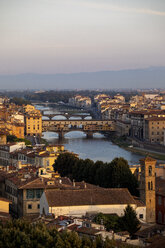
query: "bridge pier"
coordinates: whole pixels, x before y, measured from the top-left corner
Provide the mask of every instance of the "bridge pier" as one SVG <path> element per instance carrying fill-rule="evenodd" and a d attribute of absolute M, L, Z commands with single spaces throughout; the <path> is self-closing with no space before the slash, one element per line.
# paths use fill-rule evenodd
<path fill-rule="evenodd" d="M 88 131 L 86 134 L 87 138 L 91 139 L 92 137 L 93 139 L 93 132 L 92 131 Z"/>
<path fill-rule="evenodd" d="M 65 139 L 64 138 L 64 132 L 62 131 L 61 130 L 58 134 L 59 140 Z"/>

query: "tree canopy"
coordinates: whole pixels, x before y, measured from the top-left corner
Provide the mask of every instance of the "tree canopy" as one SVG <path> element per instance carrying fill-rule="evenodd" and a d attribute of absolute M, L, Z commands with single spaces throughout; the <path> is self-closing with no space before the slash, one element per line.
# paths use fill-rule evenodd
<path fill-rule="evenodd" d="M 127 231 L 129 232 L 130 236 L 132 236 L 138 231 L 140 227 L 140 223 L 138 219 L 137 218 L 135 210 L 129 205 L 125 208 L 124 213 L 124 215 L 120 217 L 117 215 L 106 214 L 100 213 L 95 216 L 94 221 L 99 224 L 104 224 L 105 227 L 107 231 L 113 230 L 114 232 Z"/>
<path fill-rule="evenodd" d="M 93 240 L 87 237 L 80 238 L 76 232 L 65 232 L 67 231 L 58 232 L 54 227 L 48 228 L 42 223 L 31 224 L 28 222 L 20 219 L 16 220 L 10 221 L 4 224 L 0 223 L 0 247 L 7 248 L 102 248 L 111 248 L 115 247 L 115 241 L 108 240 L 107 238 L 104 242 L 100 236 Z M 128 247 L 132 247 L 127 245 L 121 245 L 121 248 Z"/>
<path fill-rule="evenodd" d="M 126 231 L 127 230 L 130 234 L 132 237 L 134 233 L 138 231 L 140 227 L 140 223 L 138 219 L 137 218 L 135 210 L 129 205 L 128 205 L 124 211 L 124 216 L 122 218 L 123 225 Z"/>
<path fill-rule="evenodd" d="M 55 162 L 54 166 L 54 170 L 59 172 L 63 176 L 68 176 L 71 180 L 75 179 L 77 181 L 81 181 L 83 180 L 89 183 L 97 185 L 101 187 L 110 188 L 128 188 L 131 194 L 138 195 L 138 182 L 134 175 L 132 174 L 127 161 L 123 158 L 116 158 L 109 163 L 105 163 L 101 161 L 93 162 L 92 160 L 88 159 L 83 160 L 76 157 L 70 153 L 66 153 L 64 154 L 60 154 Z"/>
<path fill-rule="evenodd" d="M 15 142 L 25 142 L 25 145 L 32 145 L 31 141 L 27 139 L 18 138 L 14 135 L 8 135 L 7 138 L 7 142 L 12 142 L 10 143 Z"/>

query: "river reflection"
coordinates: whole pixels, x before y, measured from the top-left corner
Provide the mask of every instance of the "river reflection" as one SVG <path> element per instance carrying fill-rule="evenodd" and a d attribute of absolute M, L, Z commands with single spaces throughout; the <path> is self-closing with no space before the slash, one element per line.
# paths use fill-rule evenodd
<path fill-rule="evenodd" d="M 135 154 L 125 150 L 114 144 L 102 135 L 98 133 L 94 134 L 94 135 L 93 139 L 87 139 L 85 134 L 82 132 L 77 131 L 75 132 L 70 132 L 66 134 L 65 133 L 65 138 L 61 141 L 58 140 L 58 134 L 51 132 L 45 132 L 43 138 L 47 139 L 50 143 L 57 144 L 64 144 L 66 149 L 75 153 L 79 154 L 79 157 L 84 159 L 89 158 L 95 161 L 100 160 L 104 161 L 105 162 L 109 162 L 116 157 L 123 157 L 128 161 L 130 165 L 136 164 L 138 163 L 141 156 Z"/>
<path fill-rule="evenodd" d="M 122 157 L 129 161 L 130 166 L 131 165 L 140 163 L 139 162 L 139 158 L 140 160 L 141 156 L 125 150 L 114 144 L 103 135 L 98 133 L 94 134 L 93 139 L 87 139 L 85 133 L 77 131 L 72 132 L 66 133 L 64 139 L 61 141 L 59 141 L 58 136 L 58 134 L 53 132 L 47 132 L 43 133 L 43 137 L 51 143 L 56 144 L 64 144 L 66 149 L 75 153 L 79 154 L 79 157 L 84 159 L 89 158 L 95 161 L 100 160 L 104 161 L 105 162 L 109 162 L 115 158 L 116 157 Z M 56 116 L 56 119 L 62 119 L 62 113 L 61 116 Z M 46 107 L 42 107 L 42 110 L 45 110 L 45 108 Z M 37 108 L 41 110 L 40 106 Z M 45 117 L 43 117 L 43 119 L 48 119 Z M 89 117 L 85 117 L 87 118 L 91 118 L 90 115 Z M 49 111 L 48 108 L 46 110 Z M 54 112 L 56 111 L 54 108 Z M 71 118 L 75 118 L 77 117 L 73 117 Z M 65 119 L 64 115 L 63 118 Z M 59 109 L 58 112 L 59 114 Z"/>

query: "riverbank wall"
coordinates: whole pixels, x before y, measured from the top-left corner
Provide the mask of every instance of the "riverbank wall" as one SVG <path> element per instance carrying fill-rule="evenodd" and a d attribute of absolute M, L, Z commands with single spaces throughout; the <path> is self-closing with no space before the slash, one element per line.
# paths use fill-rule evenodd
<path fill-rule="evenodd" d="M 161 153 L 165 153 L 165 146 L 157 144 L 152 144 L 147 142 L 136 140 L 138 139 L 134 139 L 128 138 L 131 142 L 134 147 L 138 147 L 144 149 L 150 150 Z"/>

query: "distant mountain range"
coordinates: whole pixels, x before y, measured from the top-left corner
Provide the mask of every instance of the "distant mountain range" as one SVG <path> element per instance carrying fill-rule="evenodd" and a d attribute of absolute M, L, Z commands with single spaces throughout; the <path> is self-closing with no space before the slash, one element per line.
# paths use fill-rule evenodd
<path fill-rule="evenodd" d="M 32 74 L 32 73 L 13 75 L 0 75 L 0 89 L 22 89 L 69 89 L 125 89 L 130 88 L 134 89 L 153 88 L 165 88 L 165 67 L 151 67 L 144 69 L 140 69 L 112 71 L 85 72 L 80 73 L 62 74 Z"/>

